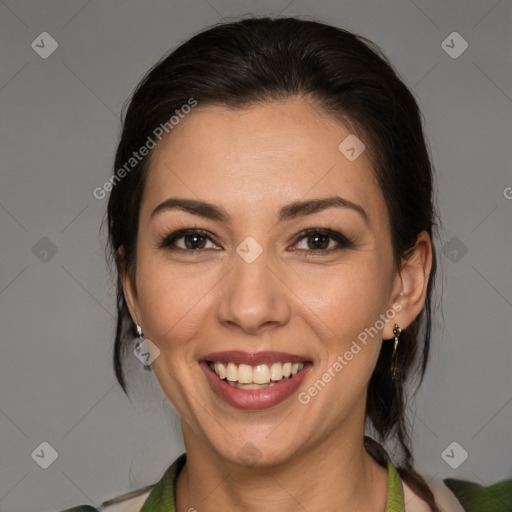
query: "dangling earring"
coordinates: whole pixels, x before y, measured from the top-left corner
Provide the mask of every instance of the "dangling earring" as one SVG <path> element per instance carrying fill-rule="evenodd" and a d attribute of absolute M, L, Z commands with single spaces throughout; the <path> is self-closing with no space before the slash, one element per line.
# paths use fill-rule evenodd
<path fill-rule="evenodd" d="M 399 337 L 402 331 L 398 324 L 395 324 L 393 331 L 394 337 L 394 344 L 392 356 L 391 372 L 391 376 L 393 380 L 397 381 L 400 377 L 399 372 L 397 366 L 397 350 L 399 341 Z"/>
<path fill-rule="evenodd" d="M 137 338 L 135 346 L 135 350 L 140 351 L 142 342 L 144 341 L 144 338 L 141 326 L 137 324 L 136 325 L 136 330 Z"/>
<path fill-rule="evenodd" d="M 143 334 L 142 329 L 140 325 L 136 324 L 136 333 L 137 337 L 134 350 L 134 354 L 137 358 L 142 363 L 145 370 L 151 370 L 151 362 L 147 345 L 146 340 Z"/>

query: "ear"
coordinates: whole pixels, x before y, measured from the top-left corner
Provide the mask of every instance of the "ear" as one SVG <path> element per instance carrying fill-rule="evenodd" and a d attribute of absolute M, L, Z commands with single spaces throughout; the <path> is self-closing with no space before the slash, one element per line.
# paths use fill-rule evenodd
<path fill-rule="evenodd" d="M 387 323 L 382 334 L 384 339 L 389 339 L 393 338 L 393 328 L 395 323 L 399 325 L 403 331 L 408 326 L 409 326 L 420 313 L 424 305 L 432 266 L 432 245 L 431 238 L 425 230 L 418 235 L 416 243 L 408 258 L 403 261 L 402 267 L 396 275 L 393 288 L 392 301 L 389 305 L 397 312 L 392 322 Z"/>
<path fill-rule="evenodd" d="M 116 252 L 116 262 L 119 278 L 123 289 L 123 293 L 132 319 L 135 324 L 140 324 L 139 320 L 141 317 L 137 297 L 137 292 L 133 276 L 127 271 L 124 246 L 120 246 Z"/>

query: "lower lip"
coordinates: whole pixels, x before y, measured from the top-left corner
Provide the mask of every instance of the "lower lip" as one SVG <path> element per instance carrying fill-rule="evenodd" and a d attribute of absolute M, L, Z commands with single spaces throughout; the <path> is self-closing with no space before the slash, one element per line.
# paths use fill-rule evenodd
<path fill-rule="evenodd" d="M 199 364 L 205 373 L 214 392 L 223 400 L 233 407 L 246 410 L 260 410 L 269 408 L 277 405 L 284 401 L 294 393 L 299 387 L 312 366 L 310 363 L 306 363 L 303 369 L 291 378 L 281 381 L 270 387 L 261 389 L 239 389 L 228 384 L 226 380 L 219 378 L 206 361 L 201 361 Z"/>

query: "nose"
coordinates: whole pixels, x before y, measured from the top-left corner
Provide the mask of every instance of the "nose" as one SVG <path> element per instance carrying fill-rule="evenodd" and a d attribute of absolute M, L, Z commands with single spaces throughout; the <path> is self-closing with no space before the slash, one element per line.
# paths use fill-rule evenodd
<path fill-rule="evenodd" d="M 236 328 L 250 334 L 257 335 L 286 324 L 290 318 L 290 289 L 282 282 L 282 278 L 276 270 L 272 268 L 264 251 L 256 260 L 249 263 L 235 253 L 233 257 L 233 266 L 223 282 L 222 294 L 218 307 L 218 316 L 220 323 L 231 328 Z"/>

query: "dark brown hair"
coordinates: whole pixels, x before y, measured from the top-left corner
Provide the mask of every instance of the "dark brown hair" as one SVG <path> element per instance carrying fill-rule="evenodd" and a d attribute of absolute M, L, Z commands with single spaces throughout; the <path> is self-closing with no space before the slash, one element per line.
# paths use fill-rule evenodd
<path fill-rule="evenodd" d="M 235 108 L 243 108 L 259 102 L 280 101 L 292 97 L 304 97 L 327 116 L 339 120 L 365 142 L 389 213 L 391 239 L 396 269 L 399 269 L 414 247 L 420 232 L 426 231 L 432 239 L 437 220 L 433 194 L 433 171 L 423 130 L 421 113 L 413 96 L 378 46 L 362 36 L 319 22 L 294 18 L 251 18 L 213 26 L 197 34 L 160 61 L 146 74 L 136 89 L 125 112 L 122 133 L 115 159 L 114 171 L 123 168 L 137 150 L 163 125 L 193 98 L 200 105 L 217 104 Z M 414 471 L 406 418 L 406 383 L 416 377 L 419 385 L 423 378 L 428 359 L 432 326 L 433 286 L 437 267 L 435 249 L 424 308 L 419 316 L 401 333 L 397 364 L 402 377 L 397 381 L 390 379 L 392 344 L 383 343 L 377 364 L 369 384 L 367 403 L 367 417 L 382 441 L 395 438 L 402 449 L 401 476 L 434 511 L 438 510 L 431 492 L 423 478 Z M 134 275 L 139 212 L 145 181 L 149 167 L 150 153 L 113 186 L 108 205 L 109 262 L 122 263 L 130 274 Z M 119 279 L 117 285 L 117 324 L 114 348 L 114 370 L 119 383 L 127 394 L 122 360 L 134 337 L 134 328 Z M 116 250 L 125 247 L 122 262 Z"/>

